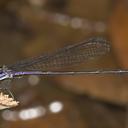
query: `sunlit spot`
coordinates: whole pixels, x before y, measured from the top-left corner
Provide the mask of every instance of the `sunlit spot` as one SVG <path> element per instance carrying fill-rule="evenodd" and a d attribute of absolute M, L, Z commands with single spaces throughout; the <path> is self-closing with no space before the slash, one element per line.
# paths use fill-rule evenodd
<path fill-rule="evenodd" d="M 21 110 L 19 113 L 19 118 L 23 120 L 25 120 L 34 119 L 45 115 L 46 113 L 46 112 L 45 108 L 44 108 L 40 106 L 40 107 L 31 108 L 29 109 Z"/>
<path fill-rule="evenodd" d="M 5 110 L 4 112 L 3 110 L 2 117 L 3 119 L 9 121 L 16 121 L 18 118 L 18 113 L 15 111 Z"/>
<path fill-rule="evenodd" d="M 34 75 L 30 75 L 28 78 L 28 80 L 29 84 L 33 86 L 37 85 L 40 81 L 40 78 L 38 76 Z"/>
<path fill-rule="evenodd" d="M 24 120 L 28 120 L 38 118 L 46 115 L 46 109 L 42 106 L 38 106 L 36 107 L 30 108 L 21 110 L 19 111 L 15 111 L 7 110 L 3 111 L 2 116 L 3 119 L 9 121 L 13 121 Z"/>
<path fill-rule="evenodd" d="M 50 103 L 49 108 L 50 111 L 54 113 L 58 113 L 58 112 L 62 111 L 63 107 L 63 106 L 62 102 L 58 101 L 57 101 Z"/>
<path fill-rule="evenodd" d="M 83 24 L 82 20 L 79 18 L 73 18 L 71 21 L 71 26 L 76 29 L 78 28 L 82 28 L 80 27 L 84 25 Z"/>

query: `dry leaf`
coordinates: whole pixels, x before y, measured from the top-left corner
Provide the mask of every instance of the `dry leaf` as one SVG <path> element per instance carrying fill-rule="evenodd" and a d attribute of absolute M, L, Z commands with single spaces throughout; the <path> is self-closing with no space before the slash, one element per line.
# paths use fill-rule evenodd
<path fill-rule="evenodd" d="M 0 110 L 13 107 L 17 106 L 19 103 L 20 102 L 16 101 L 8 95 L 3 93 L 2 91 L 0 94 Z"/>

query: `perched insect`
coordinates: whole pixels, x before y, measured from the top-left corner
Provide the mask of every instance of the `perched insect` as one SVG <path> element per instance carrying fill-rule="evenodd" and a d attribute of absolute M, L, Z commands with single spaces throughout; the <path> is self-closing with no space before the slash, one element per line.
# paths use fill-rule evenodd
<path fill-rule="evenodd" d="M 17 63 L 10 65 L 4 65 L 0 70 L 0 81 L 2 81 L 0 87 L 4 89 L 8 89 L 8 84 L 10 87 L 10 82 L 13 78 L 26 75 L 48 75 L 46 76 L 53 75 L 78 75 L 97 74 L 110 73 L 114 73 L 116 72 L 111 70 L 109 71 L 100 70 L 86 71 L 55 71 L 54 69 L 76 64 L 88 61 L 90 59 L 101 56 L 109 52 L 110 51 L 110 47 L 109 42 L 101 38 L 96 38 L 98 37 L 95 38 L 91 38 L 82 42 L 72 45 L 65 47 L 51 54 L 43 55 L 42 55 L 38 57 L 32 58 L 17 62 Z M 15 101 L 13 106 L 19 105 L 18 104 L 18 102 Z M 121 73 L 121 71 L 116 71 L 117 73 Z M 4 97 L 3 93 L 0 95 Z"/>
<path fill-rule="evenodd" d="M 0 80 L 12 79 L 18 76 L 31 75 L 72 75 L 83 74 L 87 74 L 91 73 L 93 74 L 102 73 L 106 72 L 92 71 L 85 71 L 81 72 L 77 71 L 77 72 L 68 71 L 62 72 L 51 71 L 48 69 L 52 69 L 65 66 L 73 65 L 79 63 L 85 62 L 89 60 L 90 59 L 101 56 L 105 54 L 110 51 L 110 47 L 109 43 L 105 40 L 101 38 L 92 38 L 85 41 L 72 45 L 66 47 L 59 50 L 54 53 L 37 57 L 24 60 L 11 65 L 4 65 L 0 70 Z"/>

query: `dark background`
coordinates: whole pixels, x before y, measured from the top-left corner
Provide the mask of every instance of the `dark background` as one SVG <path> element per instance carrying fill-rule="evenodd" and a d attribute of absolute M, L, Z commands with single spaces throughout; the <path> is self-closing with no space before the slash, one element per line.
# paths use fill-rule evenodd
<path fill-rule="evenodd" d="M 96 67 L 102 69 L 107 69 L 128 68 L 128 24 L 128 4 L 127 0 L 0 0 L 0 61 L 1 65 L 6 64 L 10 64 L 22 59 L 42 54 L 42 53 L 51 52 L 61 47 L 78 42 L 90 37 L 100 36 L 110 41 L 111 47 L 111 51 L 109 54 L 79 67 L 84 69 Z M 31 76 L 20 79 L 13 80 L 10 86 L 15 98 L 20 101 L 19 106 L 11 109 L 1 110 L 0 115 L 0 127 L 3 128 L 36 128 L 34 127 L 42 128 L 123 128 L 128 127 L 127 105 L 128 101 L 128 79 L 127 75 L 102 75 L 98 76 L 95 75 L 91 76 L 87 76 L 43 77 Z M 52 109 L 51 106 L 55 106 Z"/>

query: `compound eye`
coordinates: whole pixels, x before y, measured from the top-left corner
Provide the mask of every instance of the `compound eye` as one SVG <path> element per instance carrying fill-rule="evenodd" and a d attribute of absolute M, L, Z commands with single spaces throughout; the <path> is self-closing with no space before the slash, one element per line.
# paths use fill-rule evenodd
<path fill-rule="evenodd" d="M 6 75 L 1 69 L 0 72 L 0 77 L 5 76 Z"/>

